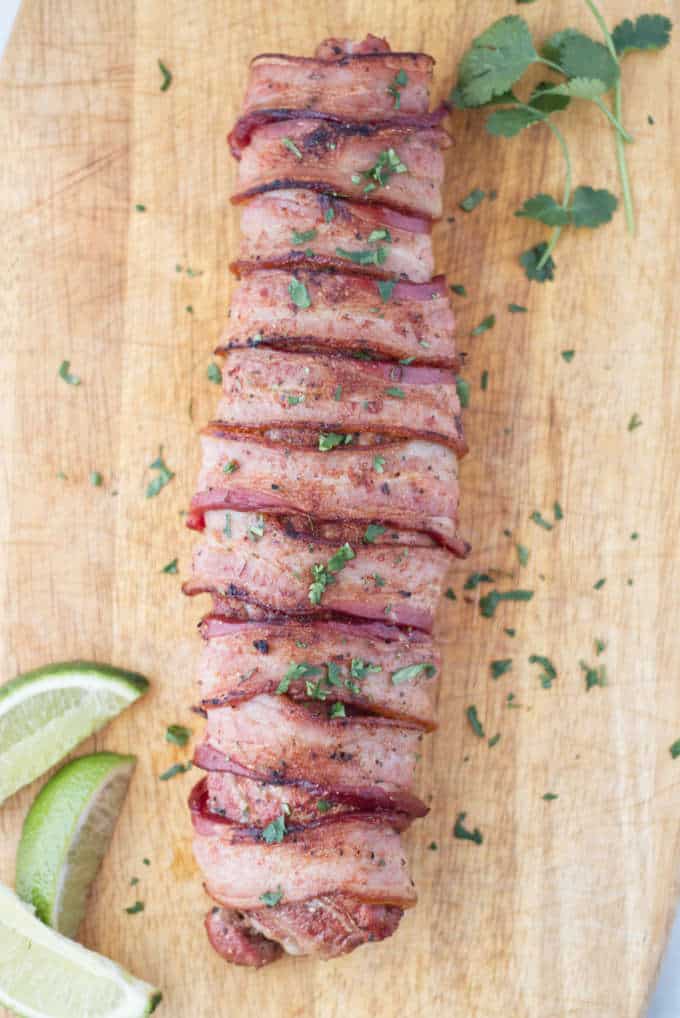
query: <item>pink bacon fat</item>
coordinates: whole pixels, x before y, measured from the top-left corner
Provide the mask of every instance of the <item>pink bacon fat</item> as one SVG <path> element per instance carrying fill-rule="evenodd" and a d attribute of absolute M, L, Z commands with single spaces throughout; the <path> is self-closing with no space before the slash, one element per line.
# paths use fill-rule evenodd
<path fill-rule="evenodd" d="M 313 566 L 326 564 L 347 542 L 334 543 L 312 538 L 303 531 L 290 532 L 281 526 L 277 518 L 230 511 L 211 511 L 206 516 L 207 534 L 195 549 L 191 577 L 182 588 L 188 594 L 210 593 L 217 597 L 233 598 L 262 609 L 294 615 L 324 617 L 329 611 L 337 614 L 389 622 L 431 632 L 450 562 L 449 552 L 440 548 L 414 545 L 377 543 L 350 545 L 355 554 L 340 570 L 331 574 L 331 580 L 319 599 L 310 600 L 310 588 L 314 578 Z"/>
<path fill-rule="evenodd" d="M 453 447 L 459 457 L 468 450 L 463 435 L 455 374 L 448 369 L 377 362 L 365 362 L 337 356 L 254 348 L 228 357 L 223 372 L 223 397 L 218 407 L 218 422 L 235 427 L 311 428 L 321 432 L 370 432 L 423 438 L 442 442 Z"/>
<path fill-rule="evenodd" d="M 260 269 L 305 267 L 363 273 L 385 279 L 395 277 L 424 283 L 430 279 L 434 267 L 429 221 L 365 203 L 342 201 L 314 191 L 299 188 L 266 191 L 251 198 L 242 211 L 239 257 L 230 267 L 239 277 Z M 361 264 L 352 260 L 358 257 L 365 259 Z"/>
<path fill-rule="evenodd" d="M 302 445 L 305 436 L 287 435 L 301 444 L 277 440 L 271 433 L 262 435 L 213 425 L 202 434 L 203 458 L 198 484 L 199 494 L 192 501 L 192 510 L 203 512 L 214 507 L 240 511 L 253 510 L 278 515 L 303 514 L 320 520 L 369 522 L 428 534 L 459 556 L 467 552 L 457 533 L 458 515 L 458 461 L 454 450 L 428 441 L 387 439 L 373 443 L 351 440 L 326 451 L 319 450 L 319 435 L 311 433 L 308 446 Z M 193 516 L 188 524 L 197 526 Z"/>
<path fill-rule="evenodd" d="M 444 277 L 440 276 L 425 284 L 397 283 L 384 301 L 376 281 L 357 275 L 326 273 L 297 270 L 293 277 L 304 285 L 310 299 L 309 308 L 297 308 L 290 295 L 291 273 L 269 269 L 244 277 L 233 296 L 229 321 L 218 349 L 224 351 L 260 344 L 295 350 L 310 350 L 399 359 L 412 358 L 418 362 L 457 370 L 461 367 L 454 343 L 454 318 Z"/>
<path fill-rule="evenodd" d="M 265 907 L 245 913 L 215 907 L 206 917 L 205 924 L 211 946 L 226 960 L 236 964 L 260 967 L 277 959 L 283 951 L 292 955 L 314 955 L 325 960 L 350 952 L 365 943 L 381 941 L 394 933 L 404 912 L 393 906 L 366 904 L 348 894 L 337 893 L 290 904 L 280 903 L 274 908 Z"/>
<path fill-rule="evenodd" d="M 224 825 L 220 834 L 194 834 L 194 853 L 205 877 L 207 891 L 217 902 L 232 909 L 250 910 L 262 908 L 262 895 L 275 888 L 280 889 L 286 904 L 304 901 L 317 896 L 341 892 L 351 894 L 362 902 L 406 908 L 415 904 L 416 897 L 403 852 L 399 834 L 389 822 L 379 817 L 356 818 L 349 814 L 329 822 L 291 830 L 280 843 L 268 844 L 259 836 L 244 837 L 242 828 Z"/>
<path fill-rule="evenodd" d="M 206 638 L 198 672 L 203 707 L 239 702 L 261 693 L 275 694 L 282 682 L 288 695 L 296 699 L 309 698 L 309 683 L 323 696 L 369 712 L 413 722 L 433 730 L 440 657 L 430 637 L 417 632 L 407 633 L 395 627 L 388 627 L 391 639 L 376 638 L 370 627 L 361 623 L 316 622 L 306 625 L 293 621 L 286 625 L 279 623 L 223 623 L 221 634 Z"/>
<path fill-rule="evenodd" d="M 231 200 L 237 204 L 263 191 L 303 187 L 340 197 L 380 204 L 430 219 L 438 219 L 442 213 L 441 190 L 444 172 L 442 151 L 451 141 L 442 128 L 412 129 L 404 126 L 374 127 L 368 124 L 320 122 L 299 119 L 264 125 L 254 134 L 239 163 L 238 192 Z M 383 170 L 380 184 L 370 173 L 388 156 L 392 167 L 406 167 L 399 171 Z"/>

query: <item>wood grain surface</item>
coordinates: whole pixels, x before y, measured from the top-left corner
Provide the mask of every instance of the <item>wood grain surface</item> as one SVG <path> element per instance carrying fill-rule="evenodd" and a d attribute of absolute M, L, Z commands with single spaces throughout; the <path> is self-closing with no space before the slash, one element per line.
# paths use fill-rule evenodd
<path fill-rule="evenodd" d="M 629 56 L 625 66 L 625 120 L 637 141 L 628 148 L 640 229 L 629 239 L 621 211 L 607 228 L 563 236 L 553 284 L 529 284 L 517 264 L 517 254 L 543 237 L 540 228 L 512 217 L 526 196 L 561 186 L 561 160 L 553 138 L 539 127 L 512 141 L 486 136 L 481 115 L 454 115 L 445 194 L 447 219 L 435 229 L 438 267 L 470 294 L 455 300 L 472 395 L 466 421 L 471 453 L 463 466 L 463 522 L 475 551 L 451 571 L 457 602 L 443 602 L 438 629 L 447 654 L 438 733 L 425 744 L 419 787 L 433 808 L 405 837 L 420 898 L 393 939 L 329 964 L 290 960 L 258 973 L 228 967 L 209 948 L 201 923 L 208 904 L 192 857 L 186 797 L 196 774 L 160 783 L 158 774 L 188 753 L 163 742 L 168 723 L 201 724 L 191 713 L 199 605 L 179 595 L 193 540 L 182 525 L 198 466 L 197 426 L 209 419 L 218 392 L 205 375 L 233 286 L 226 267 L 237 243 L 238 215 L 228 202 L 235 176 L 224 138 L 242 100 L 249 58 L 261 50 L 307 53 L 326 35 L 385 34 L 396 48 L 428 50 L 437 58 L 436 98 L 449 92 L 459 57 L 474 34 L 516 6 L 508 0 L 462 3 L 355 0 L 225 0 L 25 0 L 0 73 L 1 322 L 0 367 L 0 679 L 55 659 L 100 658 L 147 673 L 154 684 L 150 695 L 77 752 L 104 747 L 139 755 L 136 777 L 92 899 L 80 939 L 164 988 L 166 1018 L 351 1018 L 453 1015 L 463 1018 L 636 1018 L 641 1014 L 676 901 L 680 799 L 680 760 L 673 762 L 668 747 L 680 734 L 679 556 L 680 378 L 677 179 L 680 148 L 673 112 L 680 76 L 675 52 Z M 575 182 L 618 189 L 612 136 L 599 114 L 583 105 L 563 118 L 575 159 Z M 491 621 L 461 589 L 468 573 L 489 568 L 509 571 L 507 582 L 536 590 L 530 605 L 501 605 Z M 0 880 L 13 883 L 15 846 L 37 783 L 14 797 L 0 812 Z M 583 3 L 555 0 L 521 8 L 539 35 L 570 24 L 597 32 Z M 159 445 L 176 477 L 155 500 L 144 496 Z M 606 665 L 610 684 L 586 692 L 580 660 Z M 451 837 L 458 811 L 485 836 L 481 847 Z M 552 689 L 543 689 L 530 654 L 548 655 L 559 671 Z M 468 216 L 456 206 L 474 186 L 499 193 Z M 464 712 L 475 703 L 488 735 L 502 734 L 494 748 L 472 734 Z M 565 515 L 550 533 L 528 520 L 536 508 L 550 518 L 557 498 Z M 512 671 L 493 682 L 488 662 L 512 656 Z M 632 12 L 623 0 L 604 3 L 610 24 Z M 70 388 L 56 376 L 64 358 L 83 380 Z M 175 74 L 170 90 L 160 93 L 159 57 Z M 471 340 L 470 330 L 493 311 L 496 327 Z M 516 541 L 531 549 L 527 568 L 518 569 Z M 125 914 L 136 897 L 146 902 L 143 914 Z M 180 576 L 160 572 L 177 555 Z M 509 301 L 528 306 L 527 314 L 508 314 Z M 101 488 L 88 482 L 95 469 L 105 477 Z M 673 4 L 660 0 L 652 7 L 671 15 Z M 608 644 L 596 662 L 594 639 Z M 628 432 L 634 412 L 643 426 Z M 510 691 L 521 709 L 505 706 Z"/>

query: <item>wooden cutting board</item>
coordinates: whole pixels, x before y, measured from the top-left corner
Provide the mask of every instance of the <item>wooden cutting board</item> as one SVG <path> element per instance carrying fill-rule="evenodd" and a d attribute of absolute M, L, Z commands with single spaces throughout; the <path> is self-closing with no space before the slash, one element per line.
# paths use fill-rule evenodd
<path fill-rule="evenodd" d="M 637 142 L 628 148 L 640 229 L 635 241 L 626 236 L 622 212 L 604 229 L 562 237 L 555 282 L 529 285 L 516 260 L 544 231 L 512 216 L 526 196 L 561 187 L 560 153 L 549 132 L 536 128 L 512 142 L 487 136 L 481 115 L 454 115 L 445 194 L 448 219 L 435 229 L 438 266 L 470 296 L 455 299 L 472 401 L 465 421 L 472 451 L 463 466 L 463 521 L 474 555 L 451 570 L 457 602 L 443 601 L 439 626 L 447 663 L 440 701 L 440 732 L 425 745 L 419 787 L 433 808 L 405 837 L 421 901 L 392 940 L 328 964 L 289 960 L 259 974 L 226 966 L 209 948 L 201 924 L 208 905 L 192 856 L 186 798 L 196 773 L 160 783 L 158 774 L 189 754 L 163 742 L 170 722 L 201 726 L 191 710 L 200 606 L 179 594 L 193 541 L 182 525 L 198 466 L 197 427 L 208 420 L 218 394 L 205 375 L 229 300 L 228 261 L 236 249 L 239 217 L 229 203 L 235 172 L 223 139 L 241 104 L 249 59 L 261 50 L 308 53 L 326 35 L 386 34 L 396 48 L 428 50 L 438 58 L 437 99 L 451 88 L 457 62 L 473 35 L 516 7 L 508 0 L 471 3 L 301 0 L 194 0 L 26 0 L 1 67 L 0 192 L 2 204 L 0 402 L 1 679 L 52 660 L 85 657 L 110 661 L 148 673 L 154 686 L 146 699 L 78 751 L 104 747 L 139 755 L 136 777 L 81 932 L 83 941 L 164 988 L 166 1018 L 313 1018 L 453 1015 L 469 1018 L 622 1018 L 640 1016 L 676 902 L 680 768 L 668 748 L 680 734 L 679 528 L 680 406 L 677 286 L 679 134 L 670 121 L 679 79 L 677 54 L 633 55 L 625 66 L 625 119 Z M 584 106 L 563 118 L 574 156 L 575 181 L 618 190 L 612 137 L 599 115 Z M 473 570 L 507 570 L 503 584 L 535 590 L 531 604 L 499 606 L 495 619 L 484 619 L 462 583 Z M 13 798 L 0 812 L 0 879 L 12 883 L 16 842 L 38 782 Z M 521 8 L 540 36 L 568 24 L 597 31 L 582 3 L 564 1 Z M 155 500 L 144 496 L 159 445 L 176 477 Z M 485 835 L 482 846 L 452 838 L 453 823 L 461 810 Z M 551 690 L 542 689 L 531 654 L 547 655 L 559 671 Z M 581 662 L 606 665 L 609 685 L 586 692 Z M 502 735 L 494 748 L 473 734 L 464 712 L 475 703 L 488 736 Z M 457 205 L 475 186 L 498 194 L 467 215 Z M 565 517 L 549 532 L 528 520 L 533 509 L 550 518 L 557 499 Z M 83 381 L 69 388 L 56 375 L 64 358 Z M 512 656 L 512 671 L 494 682 L 488 663 Z M 170 90 L 160 93 L 159 57 L 175 74 Z M 631 12 L 622 0 L 606 3 L 611 24 Z M 470 331 L 492 312 L 497 325 L 473 340 Z M 519 570 L 515 542 L 530 548 L 529 564 Z M 181 576 L 160 571 L 178 555 Z M 140 915 L 124 911 L 138 898 L 146 904 Z M 507 313 L 509 302 L 528 306 L 528 313 Z M 91 471 L 103 473 L 103 487 L 90 485 Z M 594 639 L 608 646 L 596 659 Z M 634 412 L 643 425 L 628 432 Z"/>

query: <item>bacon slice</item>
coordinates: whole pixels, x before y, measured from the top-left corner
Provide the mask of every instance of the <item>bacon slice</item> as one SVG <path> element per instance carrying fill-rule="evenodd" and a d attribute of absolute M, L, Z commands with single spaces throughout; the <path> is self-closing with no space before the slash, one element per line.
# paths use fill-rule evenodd
<path fill-rule="evenodd" d="M 348 56 L 391 53 L 390 43 L 383 37 L 378 37 L 369 32 L 363 40 L 355 41 L 348 38 L 339 38 L 331 37 L 324 40 L 317 46 L 314 56 L 317 60 L 344 60 Z"/>
<path fill-rule="evenodd" d="M 368 626 L 327 622 L 278 624 L 254 622 L 230 625 L 224 634 L 206 640 L 198 672 L 203 707 L 239 702 L 262 693 L 274 694 L 284 678 L 296 664 L 299 670 L 285 681 L 288 695 L 296 699 L 309 699 L 308 684 L 319 685 L 319 695 L 380 715 L 415 722 L 428 729 L 434 728 L 435 699 L 441 658 L 429 637 L 418 633 L 407 634 L 393 626 L 389 640 L 375 637 Z M 415 673 L 407 680 L 399 681 L 408 667 Z M 432 667 L 418 669 L 423 662 Z"/>
<path fill-rule="evenodd" d="M 424 283 L 430 279 L 434 266 L 430 232 L 431 224 L 426 220 L 362 203 L 330 199 L 326 195 L 299 188 L 269 191 L 256 195 L 243 207 L 239 258 L 231 264 L 232 271 L 239 277 L 259 269 L 308 267 L 366 274 L 385 279 L 396 277 Z M 285 300 L 292 301 L 289 291 Z"/>
<path fill-rule="evenodd" d="M 383 940 L 395 933 L 404 911 L 396 907 L 366 904 L 348 894 L 337 893 L 314 898 L 288 905 L 283 903 L 245 913 L 216 908 L 207 915 L 205 923 L 211 944 L 224 958 L 237 964 L 259 967 L 277 959 L 283 950 L 290 955 L 312 955 L 324 959 L 330 959 L 349 952 L 365 943 Z"/>
<path fill-rule="evenodd" d="M 323 520 L 373 522 L 429 534 L 457 554 L 463 551 L 458 533 L 458 462 L 454 450 L 423 440 L 385 440 L 375 444 L 347 443 L 324 452 L 318 449 L 319 436 L 311 435 L 318 448 L 289 445 L 255 434 L 242 433 L 215 425 L 205 430 L 202 437 L 203 459 L 198 485 L 200 494 L 192 502 L 192 509 L 228 508 L 240 511 L 253 510 L 279 515 L 304 514 Z"/>
<path fill-rule="evenodd" d="M 458 370 L 460 366 L 453 338 L 454 318 L 443 277 L 437 277 L 426 285 L 398 283 L 384 301 L 374 280 L 357 276 L 297 270 L 294 277 L 304 285 L 310 299 L 310 308 L 297 308 L 290 296 L 291 275 L 283 271 L 262 271 L 245 277 L 234 293 L 227 327 L 221 339 L 219 350 L 224 351 L 261 343 L 293 350 L 317 350 L 321 352 L 357 353 L 387 358 L 414 358 L 419 362 Z"/>
<path fill-rule="evenodd" d="M 414 125 L 426 123 L 434 59 L 422 53 L 391 53 L 389 49 L 376 50 L 373 43 L 352 44 L 347 40 L 328 40 L 317 49 L 316 58 L 295 57 L 278 54 L 261 54 L 252 60 L 243 111 L 229 135 L 230 150 L 237 159 L 255 130 L 264 123 L 301 116 L 338 121 L 349 120 L 386 124 L 404 123 Z"/>
<path fill-rule="evenodd" d="M 466 452 L 455 375 L 450 369 L 393 364 L 386 362 L 365 362 L 329 355 L 275 351 L 267 348 L 256 348 L 229 356 L 223 372 L 223 398 L 218 407 L 218 422 L 237 427 L 307 428 L 322 432 L 366 432 L 437 440 L 449 445 L 461 456 Z M 389 390 L 399 392 L 408 411 L 406 415 L 400 399 L 387 395 Z"/>
<path fill-rule="evenodd" d="M 265 775 L 271 780 L 302 781 L 311 776 L 323 788 L 379 788 L 389 792 L 412 791 L 415 767 L 422 735 L 418 728 L 382 718 L 358 716 L 330 718 L 324 705 L 305 706 L 281 696 L 262 695 L 237 705 L 216 707 L 208 711 L 206 737 L 211 746 L 224 753 L 228 760 L 252 772 Z"/>
<path fill-rule="evenodd" d="M 324 617 L 329 611 L 348 616 L 382 620 L 431 632 L 450 559 L 447 550 L 395 544 L 354 544 L 355 557 L 334 573 L 319 602 L 310 600 L 310 587 L 314 579 L 313 566 L 327 564 L 344 542 L 333 544 L 310 538 L 303 533 L 290 534 L 276 524 L 276 519 L 258 514 L 247 515 L 229 511 L 228 522 L 225 513 L 209 513 L 207 521 L 210 533 L 195 548 L 191 579 L 184 584 L 184 592 L 190 595 L 205 593 L 237 599 L 262 609 L 295 615 Z M 217 519 L 228 526 L 231 536 L 219 533 Z M 261 532 L 262 536 L 253 541 L 248 535 Z"/>
<path fill-rule="evenodd" d="M 232 909 L 249 910 L 262 908 L 261 896 L 268 892 L 280 890 L 286 904 L 304 901 L 314 897 L 341 892 L 350 894 L 362 902 L 406 908 L 415 904 L 416 897 L 399 836 L 390 823 L 378 817 L 359 819 L 350 816 L 289 832 L 280 843 L 268 844 L 261 839 L 244 839 L 241 828 L 225 825 L 220 836 L 195 833 L 194 853 L 206 879 L 206 891 L 220 904 Z"/>
<path fill-rule="evenodd" d="M 451 141 L 442 128 L 414 129 L 398 126 L 383 127 L 357 123 L 312 122 L 299 119 L 264 125 L 254 134 L 239 163 L 239 190 L 231 202 L 239 203 L 263 191 L 302 187 L 360 201 L 376 202 L 431 219 L 439 218 L 442 213 L 441 189 L 444 171 L 442 151 Z M 390 153 L 395 161 L 407 169 L 403 172 L 382 172 L 383 185 L 377 184 L 370 171 Z"/>

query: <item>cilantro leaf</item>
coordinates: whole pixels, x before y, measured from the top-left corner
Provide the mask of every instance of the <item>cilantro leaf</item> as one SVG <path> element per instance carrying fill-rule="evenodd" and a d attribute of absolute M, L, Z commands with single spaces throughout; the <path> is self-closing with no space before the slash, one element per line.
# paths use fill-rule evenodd
<path fill-rule="evenodd" d="M 386 531 L 386 527 L 378 524 L 374 524 L 370 523 L 367 527 L 362 538 L 362 543 L 369 544 L 375 543 L 376 539 Z"/>
<path fill-rule="evenodd" d="M 160 571 L 165 574 L 169 574 L 173 575 L 178 573 L 178 559 L 176 558 L 163 567 L 164 568 Z"/>
<path fill-rule="evenodd" d="M 520 108 L 507 108 L 493 111 L 486 121 L 486 131 L 492 135 L 509 138 L 514 137 L 524 129 L 545 120 L 545 118 L 541 112 Z"/>
<path fill-rule="evenodd" d="M 491 674 L 493 679 L 498 679 L 512 669 L 512 661 L 511 657 L 506 659 L 491 660 L 490 667 Z"/>
<path fill-rule="evenodd" d="M 597 98 L 609 92 L 610 86 L 600 79 L 584 77 L 578 78 L 572 78 L 568 81 L 558 85 L 549 90 L 546 90 L 547 94 L 555 95 L 568 96 L 579 99 L 590 100 Z"/>
<path fill-rule="evenodd" d="M 596 190 L 588 186 L 579 186 L 574 192 L 570 211 L 571 221 L 575 227 L 584 227 L 595 228 L 610 221 L 618 205 L 618 200 L 611 192 L 605 189 Z"/>
<path fill-rule="evenodd" d="M 432 677 L 436 672 L 436 668 L 431 662 L 422 662 L 406 666 L 396 671 L 391 674 L 391 680 L 393 685 L 397 685 L 414 679 L 424 672 L 428 678 Z"/>
<path fill-rule="evenodd" d="M 497 605 L 502 601 L 530 601 L 533 597 L 534 591 L 519 589 L 501 592 L 494 589 L 488 594 L 481 598 L 479 602 L 480 612 L 483 617 L 490 618 L 494 616 Z"/>
<path fill-rule="evenodd" d="M 159 448 L 159 456 L 150 464 L 149 469 L 158 471 L 157 475 L 149 483 L 146 490 L 146 498 L 156 497 L 164 487 L 174 478 L 175 474 L 167 466 L 164 461 L 162 447 Z"/>
<path fill-rule="evenodd" d="M 470 334 L 471 337 L 475 337 L 494 327 L 496 320 L 495 314 L 490 314 L 482 320 L 479 325 L 474 328 Z"/>
<path fill-rule="evenodd" d="M 533 219 L 550 226 L 566 226 L 569 222 L 569 212 L 565 209 L 550 195 L 540 193 L 526 200 L 521 208 L 515 212 L 515 216 Z"/>
<path fill-rule="evenodd" d="M 621 75 L 618 64 L 605 45 L 579 32 L 571 31 L 560 41 L 558 62 L 569 79 L 595 79 L 605 84 L 605 91 L 611 89 Z"/>
<path fill-rule="evenodd" d="M 669 751 L 672 759 L 676 759 L 680 754 L 680 739 L 678 739 L 669 747 Z"/>
<path fill-rule="evenodd" d="M 660 50 L 669 44 L 672 27 L 672 22 L 666 16 L 658 14 L 643 14 L 633 23 L 630 19 L 626 19 L 616 26 L 612 32 L 612 40 L 617 53 L 622 56 L 628 52 L 635 51 Z"/>
<path fill-rule="evenodd" d="M 165 65 L 162 60 L 158 59 L 157 63 L 162 76 L 162 83 L 159 91 L 164 92 L 168 90 L 172 82 L 173 78 L 172 72 Z"/>
<path fill-rule="evenodd" d="M 81 380 L 79 376 L 75 375 L 70 372 L 70 361 L 64 360 L 61 364 L 58 370 L 58 376 L 69 385 L 76 386 L 81 385 Z"/>
<path fill-rule="evenodd" d="M 580 34 L 576 29 L 568 28 L 557 32 L 545 40 L 541 48 L 541 55 L 547 59 L 554 63 L 560 62 L 560 52 L 563 45 L 568 37 Z"/>
<path fill-rule="evenodd" d="M 565 350 L 561 351 L 561 356 L 566 363 L 570 363 L 572 361 L 575 354 L 575 350 L 571 349 L 572 350 Z"/>
<path fill-rule="evenodd" d="M 221 384 L 222 380 L 222 372 L 219 366 L 215 362 L 211 362 L 207 370 L 207 376 L 210 381 L 216 384 Z"/>
<path fill-rule="evenodd" d="M 188 772 L 192 767 L 192 763 L 190 760 L 185 763 L 176 763 L 159 775 L 159 780 L 163 781 L 167 781 L 180 774 Z"/>
<path fill-rule="evenodd" d="M 263 902 L 268 907 L 273 907 L 279 904 L 283 897 L 283 891 L 279 884 L 279 886 L 276 891 L 266 891 L 261 895 L 259 900 Z"/>
<path fill-rule="evenodd" d="M 541 242 L 523 253 L 519 259 L 520 263 L 524 269 L 528 279 L 542 283 L 553 280 L 556 267 L 555 262 L 550 255 L 539 270 L 538 266 L 547 248 L 546 242 Z"/>
<path fill-rule="evenodd" d="M 541 684 L 544 689 L 548 689 L 552 688 L 552 683 L 557 677 L 557 671 L 551 661 L 546 656 L 533 654 L 528 659 L 530 664 L 539 664 L 543 670 L 540 676 Z"/>
<path fill-rule="evenodd" d="M 515 82 L 519 80 L 537 56 L 528 26 L 524 18 L 511 14 L 497 21 L 475 39 L 459 65 L 459 77 L 456 97 L 467 107 L 479 106 L 507 92 Z"/>
<path fill-rule="evenodd" d="M 319 435 L 318 447 L 320 451 L 329 451 L 339 446 L 351 444 L 352 440 L 352 436 L 344 433 L 323 433 Z"/>
<path fill-rule="evenodd" d="M 392 295 L 396 282 L 395 280 L 387 280 L 383 281 L 378 281 L 377 285 L 380 294 L 381 300 L 385 303 L 389 301 Z"/>
<path fill-rule="evenodd" d="M 280 843 L 283 841 L 286 831 L 285 814 L 282 812 L 276 819 L 271 822 L 262 830 L 261 837 L 267 844 Z"/>
<path fill-rule="evenodd" d="M 477 187 L 467 195 L 464 199 L 459 202 L 459 208 L 468 213 L 474 210 L 483 200 L 485 196 L 485 192 Z"/>
<path fill-rule="evenodd" d="M 470 390 L 470 383 L 461 377 L 459 375 L 456 379 L 456 384 L 457 394 L 460 402 L 461 408 L 466 408 L 469 406 Z"/>
<path fill-rule="evenodd" d="M 173 724 L 167 727 L 165 737 L 166 741 L 181 747 L 185 746 L 191 737 L 191 730 L 183 725 Z"/>

